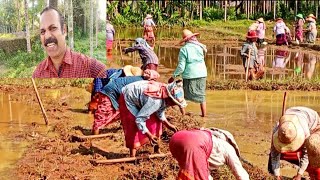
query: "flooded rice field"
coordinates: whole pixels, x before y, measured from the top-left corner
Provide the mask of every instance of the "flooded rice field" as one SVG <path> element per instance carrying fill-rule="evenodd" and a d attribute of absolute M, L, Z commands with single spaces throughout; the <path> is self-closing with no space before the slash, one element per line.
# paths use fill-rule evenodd
<path fill-rule="evenodd" d="M 320 66 L 318 62 L 320 59 L 320 55 L 315 51 L 305 49 L 297 47 L 287 47 L 281 46 L 267 45 L 262 47 L 258 47 L 258 53 L 257 58 L 263 62 L 265 70 L 265 74 L 264 79 L 276 80 L 275 79 L 295 78 L 318 79 L 320 76 Z M 223 42 L 219 41 L 209 40 L 200 36 L 199 39 L 202 43 L 204 40 L 208 50 L 205 57 L 208 73 L 208 79 L 215 80 L 241 79 L 245 79 L 245 73 L 240 52 L 242 44 L 241 42 L 231 40 Z M 155 44 L 154 50 L 158 57 L 161 65 L 174 70 L 177 67 L 179 50 L 181 46 L 177 43 L 180 38 L 182 29 L 169 29 L 164 31 L 157 31 L 156 37 L 163 40 Z M 121 30 L 119 38 L 130 39 L 130 41 L 121 41 L 121 43 L 116 43 L 115 57 L 110 56 L 106 59 L 117 59 L 120 64 L 134 64 L 139 65 L 141 62 L 139 55 L 137 52 L 127 54 L 127 55 L 120 53 L 120 49 L 131 46 L 135 38 L 141 36 L 141 29 Z M 171 37 L 177 41 L 171 40 L 167 41 L 163 39 Z"/>
<path fill-rule="evenodd" d="M 5 173 L 7 169 L 13 166 L 16 162 L 22 155 L 29 142 L 21 139 L 24 138 L 15 135 L 18 134 L 22 136 L 26 135 L 22 132 L 31 130 L 27 136 L 37 136 L 38 131 L 44 130 L 43 121 L 40 113 L 40 109 L 33 107 L 37 106 L 38 108 L 38 104 L 28 104 L 23 101 L 27 101 L 28 97 L 21 94 L 17 96 L 10 95 L 4 92 L 0 92 L 0 163 L 0 178 Z"/>

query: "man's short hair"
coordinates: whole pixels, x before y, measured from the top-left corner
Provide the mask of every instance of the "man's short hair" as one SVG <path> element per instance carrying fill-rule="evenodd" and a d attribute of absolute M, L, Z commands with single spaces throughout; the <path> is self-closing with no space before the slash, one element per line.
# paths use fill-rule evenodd
<path fill-rule="evenodd" d="M 52 10 L 54 10 L 58 13 L 60 22 L 61 30 L 63 34 L 64 20 L 64 18 L 60 11 L 57 9 L 51 6 L 49 6 L 45 8 L 41 11 L 40 15 L 41 15 L 45 12 Z"/>

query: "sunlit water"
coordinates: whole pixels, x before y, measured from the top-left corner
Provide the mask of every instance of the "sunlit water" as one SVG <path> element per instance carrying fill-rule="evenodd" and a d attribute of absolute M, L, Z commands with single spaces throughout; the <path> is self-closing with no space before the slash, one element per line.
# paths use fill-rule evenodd
<path fill-rule="evenodd" d="M 7 170 L 13 166 L 16 162 L 22 155 L 25 149 L 29 144 L 26 140 L 21 140 L 9 135 L 19 132 L 26 132 L 30 131 L 30 126 L 34 132 L 40 131 L 45 129 L 44 121 L 43 121 L 39 105 L 35 103 L 31 104 L 26 104 L 22 102 L 30 97 L 22 95 L 17 98 L 20 100 L 13 100 L 11 95 L 5 94 L 7 93 L 0 92 L 0 163 L 0 177 L 4 177 L 8 172 Z M 31 124 L 35 124 L 37 126 L 32 128 Z"/>
<path fill-rule="evenodd" d="M 42 116 L 39 104 L 36 102 L 29 104 L 23 102 L 30 97 L 22 94 L 14 94 L 15 98 L 12 98 L 13 95 L 9 95 L 0 91 L 0 179 L 12 179 L 10 171 L 21 157 L 28 146 L 32 144 L 23 138 L 15 138 L 10 135 L 20 133 L 27 134 L 31 138 L 38 133 L 47 133 L 50 128 L 50 117 L 48 118 L 49 126 L 46 126 Z M 56 112 L 63 122 L 64 118 L 63 113 L 72 112 L 71 117 L 76 125 L 87 127 L 91 127 L 93 120 L 92 115 L 89 115 L 86 111 L 86 104 L 90 99 L 90 94 L 83 88 L 64 88 L 59 90 L 53 89 L 40 89 L 39 92 L 41 98 L 45 109 L 48 109 L 46 102 L 53 100 L 57 100 L 59 102 L 58 106 L 64 106 L 66 105 L 70 107 L 66 112 Z M 53 133 L 49 133 L 48 137 Z M 17 99 L 19 100 L 12 100 Z"/>

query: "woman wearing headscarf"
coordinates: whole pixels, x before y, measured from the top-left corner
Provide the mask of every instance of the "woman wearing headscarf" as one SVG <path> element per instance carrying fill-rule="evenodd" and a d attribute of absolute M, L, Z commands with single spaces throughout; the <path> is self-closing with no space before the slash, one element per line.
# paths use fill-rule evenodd
<path fill-rule="evenodd" d="M 276 36 L 276 45 L 288 45 L 288 41 L 286 35 L 288 33 L 290 33 L 290 29 L 287 27 L 282 18 L 277 18 L 276 23 L 273 30 Z"/>
<path fill-rule="evenodd" d="M 142 64 L 141 69 L 144 70 L 148 69 L 157 71 L 157 69 L 159 62 L 157 61 L 159 61 L 157 56 L 153 50 L 143 38 L 137 38 L 136 40 L 135 38 L 135 42 L 134 46 L 127 48 L 123 49 L 123 50 L 125 53 L 126 54 L 130 52 L 138 51 L 141 59 L 142 60 Z"/>
<path fill-rule="evenodd" d="M 144 28 L 144 39 L 147 41 L 151 41 L 154 46 L 155 40 L 155 36 L 153 31 L 153 27 L 157 27 L 156 26 L 153 20 L 152 21 L 152 16 L 149 14 L 147 14 L 143 22 L 142 21 L 142 25 Z"/>
<path fill-rule="evenodd" d="M 112 53 L 112 48 L 115 34 L 115 30 L 113 26 L 110 22 L 109 18 L 107 18 L 106 23 L 106 43 L 107 55 L 111 55 Z"/>
<path fill-rule="evenodd" d="M 177 128 L 168 121 L 165 114 L 165 109 L 170 106 L 178 105 L 182 109 L 187 105 L 184 99 L 182 84 L 182 80 L 178 80 L 169 84 L 166 84 L 154 81 L 140 81 L 129 84 L 122 89 L 122 93 L 119 100 L 120 110 L 120 116 L 125 136 L 126 146 L 130 151 L 130 156 L 135 156 L 138 149 L 144 144 L 150 141 L 153 144 L 158 144 L 158 140 L 162 133 L 162 123 L 169 129 L 176 132 Z"/>
<path fill-rule="evenodd" d="M 297 19 L 295 25 L 295 33 L 296 43 L 299 44 L 299 42 L 303 42 L 303 28 L 305 21 L 302 14 L 298 14 L 296 15 Z"/>
<path fill-rule="evenodd" d="M 316 40 L 317 34 L 316 21 L 316 17 L 312 14 L 311 14 L 307 17 L 306 21 L 308 22 L 306 32 L 307 30 L 307 35 L 306 39 L 308 43 L 312 43 L 314 44 Z"/>
<path fill-rule="evenodd" d="M 282 179 L 280 175 L 280 160 L 286 160 L 290 162 L 299 166 L 297 173 L 293 178 L 295 180 L 300 180 L 305 170 L 307 170 L 311 175 L 316 173 L 317 168 L 320 168 L 319 164 L 315 166 L 311 166 L 312 170 L 307 169 L 309 165 L 309 159 L 320 160 L 320 153 L 315 147 L 319 148 L 319 140 L 311 140 L 310 142 L 310 137 L 314 137 L 315 132 L 319 132 L 320 126 L 320 119 L 318 114 L 315 110 L 305 107 L 299 106 L 301 107 L 292 107 L 286 110 L 284 114 L 279 121 L 273 130 L 272 140 L 270 153 L 269 155 L 268 170 L 271 174 L 275 175 L 277 180 Z M 319 153 L 317 157 L 313 157 L 308 153 L 315 154 Z"/>
<path fill-rule="evenodd" d="M 258 58 L 258 50 L 256 46 L 257 37 L 259 37 L 256 35 L 256 31 L 249 31 L 247 35 L 247 41 L 244 43 L 240 52 L 240 54 L 242 57 L 245 73 L 247 73 L 247 67 L 248 69 L 248 79 L 253 80 L 258 79 L 256 78 L 262 77 L 264 73 L 264 69 L 262 63 L 264 62 L 260 62 L 261 59 Z"/>
<path fill-rule="evenodd" d="M 206 84 L 207 70 L 204 58 L 207 51 L 206 46 L 198 41 L 196 37 L 200 33 L 192 33 L 190 30 L 186 29 L 183 32 L 183 38 L 179 43 L 185 43 L 183 47 L 180 49 L 178 63 L 177 67 L 174 72 L 172 77 L 169 80 L 169 82 L 173 81 L 178 76 L 182 75 L 183 81 L 183 86 L 186 100 L 189 100 L 200 104 L 201 111 L 202 117 L 206 116 L 206 98 L 205 100 L 206 94 L 205 92 L 206 88 Z"/>
<path fill-rule="evenodd" d="M 261 45 L 266 43 L 264 43 L 265 41 L 265 36 L 266 26 L 262 17 L 258 19 L 257 20 L 258 24 L 257 31 L 256 29 L 258 38 L 257 42 L 260 47 Z"/>
<path fill-rule="evenodd" d="M 184 130 L 180 131 L 174 134 L 170 140 L 169 146 L 172 156 L 178 161 L 179 167 L 179 171 L 177 179 L 182 180 L 213 180 L 212 176 L 210 175 L 210 171 L 216 169 L 224 164 L 228 166 L 233 174 L 237 180 L 249 180 L 249 175 L 243 167 L 240 161 L 240 152 L 237 144 L 233 136 L 230 132 L 216 128 L 212 128 L 208 129 L 200 128 L 202 129 Z"/>

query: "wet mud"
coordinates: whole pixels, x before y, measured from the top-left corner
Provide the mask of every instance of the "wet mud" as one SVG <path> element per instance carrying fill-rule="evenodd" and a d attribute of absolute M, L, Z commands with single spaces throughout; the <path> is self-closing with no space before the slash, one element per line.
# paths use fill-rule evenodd
<path fill-rule="evenodd" d="M 55 98 L 44 96 L 43 100 L 49 121 L 49 131 L 32 133 L 33 127 L 40 126 L 36 124 L 30 124 L 30 131 L 26 131 L 17 133 L 11 135 L 14 140 L 28 140 L 31 144 L 22 157 L 16 164 L 12 172 L 17 179 L 175 179 L 179 168 L 177 162 L 170 156 L 165 158 L 159 159 L 142 160 L 131 163 L 121 163 L 109 165 L 105 165 L 101 164 L 97 165 L 90 162 L 93 159 L 112 159 L 116 158 L 129 157 L 129 151 L 124 145 L 124 138 L 122 129 L 119 121 L 111 124 L 101 131 L 104 133 L 112 133 L 111 137 L 91 140 L 79 142 L 72 138 L 74 134 L 83 134 L 87 135 L 91 133 L 90 127 L 92 120 L 82 125 L 75 118 L 75 113 L 86 113 L 86 108 L 81 112 L 69 111 L 74 107 L 65 99 Z M 205 119 L 193 113 L 191 113 L 183 117 L 177 108 L 172 107 L 167 110 L 168 119 L 180 129 L 190 129 L 204 126 Z M 249 163 L 243 162 L 244 166 L 250 174 L 251 179 L 266 179 L 271 177 L 267 173 Z M 214 179 L 235 179 L 227 167 L 222 167 L 212 172 Z M 168 147 L 168 142 L 173 133 L 164 128 L 160 148 L 161 152 L 165 153 L 169 152 Z M 11 86 L 1 86 L 0 91 L 10 93 L 13 98 L 19 99 L 19 94 L 15 88 Z M 24 87 L 18 87 L 31 97 L 25 103 L 30 103 L 36 101 L 32 88 L 28 86 Z M 153 147 L 149 144 L 138 150 L 138 156 L 153 153 Z M 102 152 L 98 149 L 91 147 L 92 143 L 97 144 L 107 150 L 107 152 Z M 40 92 L 46 90 L 46 87 L 40 87 Z M 55 87 L 61 89 L 64 87 Z"/>

